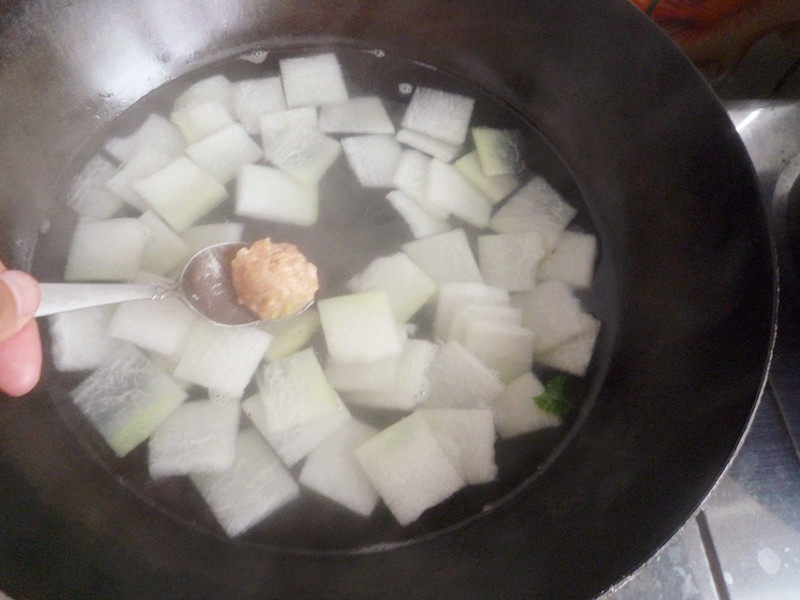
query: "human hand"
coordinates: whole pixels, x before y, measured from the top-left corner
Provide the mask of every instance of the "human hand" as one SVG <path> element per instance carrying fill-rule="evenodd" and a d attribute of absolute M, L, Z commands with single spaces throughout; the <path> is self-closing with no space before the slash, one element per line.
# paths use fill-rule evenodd
<path fill-rule="evenodd" d="M 22 271 L 8 270 L 0 261 L 0 390 L 11 396 L 20 396 L 30 391 L 38 382 L 41 370 L 42 353 L 39 329 L 33 316 L 40 302 L 40 292 L 38 284 L 34 278 Z"/>

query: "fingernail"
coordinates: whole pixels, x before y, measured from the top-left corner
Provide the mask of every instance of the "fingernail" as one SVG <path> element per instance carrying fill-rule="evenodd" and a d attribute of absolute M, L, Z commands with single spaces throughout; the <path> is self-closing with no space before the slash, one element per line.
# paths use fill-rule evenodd
<path fill-rule="evenodd" d="M 25 318 L 33 316 L 37 309 L 41 298 L 40 291 L 37 281 L 31 276 L 21 271 L 15 270 L 8 270 L 0 272 L 0 284 L 4 284 L 11 292 L 15 299 L 17 316 L 21 318 Z"/>

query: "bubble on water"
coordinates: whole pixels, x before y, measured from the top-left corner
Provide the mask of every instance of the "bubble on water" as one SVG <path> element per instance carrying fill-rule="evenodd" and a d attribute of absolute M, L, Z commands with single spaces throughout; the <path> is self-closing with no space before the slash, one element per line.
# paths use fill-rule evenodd
<path fill-rule="evenodd" d="M 772 550 L 768 548 L 764 548 L 758 552 L 757 558 L 759 565 L 767 574 L 772 575 L 776 574 L 781 569 L 781 561 L 778 555 Z"/>
<path fill-rule="evenodd" d="M 374 49 L 369 51 L 369 53 L 377 57 L 378 58 L 382 58 L 386 56 L 386 54 L 384 50 L 380 49 Z"/>
<path fill-rule="evenodd" d="M 264 62 L 268 55 L 268 51 L 264 50 L 258 50 L 250 53 L 244 54 L 238 57 L 238 59 L 255 64 L 260 64 Z"/>
<path fill-rule="evenodd" d="M 727 585 L 733 585 L 734 581 L 733 577 L 729 572 L 725 571 L 724 573 L 723 571 L 723 576 L 724 580 Z"/>
<path fill-rule="evenodd" d="M 406 95 L 410 95 L 413 91 L 413 85 L 409 83 L 405 82 L 403 82 L 398 85 L 398 90 L 401 94 Z"/>

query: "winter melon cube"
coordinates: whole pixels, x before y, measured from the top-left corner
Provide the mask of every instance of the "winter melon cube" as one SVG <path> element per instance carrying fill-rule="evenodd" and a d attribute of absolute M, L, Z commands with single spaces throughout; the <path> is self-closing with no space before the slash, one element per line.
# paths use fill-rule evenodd
<path fill-rule="evenodd" d="M 111 337 L 132 343 L 142 348 L 168 356 L 175 354 L 182 346 L 190 326 L 195 319 L 195 314 L 177 297 L 168 297 L 162 300 L 139 300 L 122 303 L 118 305 L 110 322 L 108 332 Z M 140 283 L 157 283 L 170 284 L 169 280 L 160 277 L 142 273 L 135 279 Z"/>
<path fill-rule="evenodd" d="M 497 474 L 494 449 L 495 429 L 492 409 L 422 409 L 418 412 L 425 418 L 438 442 L 467 484 L 482 484 L 493 480 Z"/>
<path fill-rule="evenodd" d="M 264 156 L 261 148 L 247 133 L 241 125 L 234 124 L 217 131 L 186 147 L 185 151 L 188 157 L 200 167 L 220 182 L 224 184 L 235 178 L 241 166 L 259 161 Z"/>
<path fill-rule="evenodd" d="M 150 436 L 160 424 L 187 396 L 186 392 L 172 379 L 157 368 L 149 358 L 139 351 L 131 347 L 105 364 L 89 376 L 71 392 L 71 396 L 74 403 L 104 438 L 117 455 L 124 456 Z"/>
<path fill-rule="evenodd" d="M 353 172 L 361 185 L 370 188 L 392 187 L 394 175 L 401 156 L 401 148 L 397 141 L 389 135 L 363 135 L 344 138 L 341 143 L 345 156 Z"/>
<path fill-rule="evenodd" d="M 488 322 L 508 326 L 520 326 L 522 322 L 522 310 L 511 306 L 483 304 L 467 304 L 456 307 L 453 313 L 448 331 L 445 337 L 446 341 L 457 341 L 464 346 L 467 325 L 476 321 Z"/>
<path fill-rule="evenodd" d="M 64 279 L 89 281 L 96 280 L 110 281 L 121 280 L 132 280 L 139 271 L 147 236 L 145 231 L 136 218 L 118 218 L 103 221 L 83 220 L 78 223 L 74 231 L 68 255 Z"/>
<path fill-rule="evenodd" d="M 486 367 L 473 355 L 457 342 L 447 342 L 439 351 L 432 361 L 428 370 L 429 390 L 427 398 L 423 404 L 425 407 L 440 408 L 480 408 L 491 406 L 494 401 L 503 391 L 503 386 L 495 373 Z"/>
<path fill-rule="evenodd" d="M 324 368 L 326 377 L 334 389 L 341 392 L 387 392 L 393 390 L 396 384 L 397 356 L 370 362 L 346 362 L 329 360 Z"/>
<path fill-rule="evenodd" d="M 271 340 L 269 334 L 254 326 L 232 328 L 216 326 L 202 319 L 196 319 L 190 328 L 174 374 L 176 378 L 187 381 L 230 396 L 241 396 L 261 361 Z"/>
<path fill-rule="evenodd" d="M 581 333 L 593 326 L 593 318 L 582 310 L 580 303 L 568 285 L 555 279 L 538 284 L 530 294 L 527 308 L 523 315 L 523 325 L 536 332 L 535 347 L 536 354 L 542 354 Z"/>
<path fill-rule="evenodd" d="M 232 83 L 224 76 L 219 74 L 198 81 L 191 85 L 177 97 L 174 103 L 175 108 L 182 107 L 194 102 L 201 101 L 213 101 L 222 105 L 228 112 L 232 112 L 233 106 L 233 92 Z"/>
<path fill-rule="evenodd" d="M 597 248 L 597 243 L 594 235 L 570 231 L 564 231 L 555 246 L 551 254 L 547 255 L 541 263 L 537 272 L 537 278 L 541 280 L 556 279 L 567 283 L 577 288 L 586 288 L 590 287 L 594 270 Z"/>
<path fill-rule="evenodd" d="M 113 304 L 104 306 L 94 307 L 54 314 L 48 317 L 48 322 L 52 348 L 51 352 L 55 368 L 59 371 L 77 371 L 97 368 L 111 360 L 113 356 L 122 350 L 126 345 L 108 335 L 108 324 L 116 308 Z"/>
<path fill-rule="evenodd" d="M 258 165 L 246 165 L 240 170 L 236 186 L 236 215 L 299 225 L 313 225 L 318 217 L 318 197 L 316 187 L 305 187 L 285 173 L 277 169 Z"/>
<path fill-rule="evenodd" d="M 319 313 L 315 308 L 311 308 L 294 317 L 283 322 L 262 325 L 272 336 L 272 341 L 265 355 L 265 360 L 272 362 L 290 355 L 303 349 L 309 342 L 320 326 Z"/>
<path fill-rule="evenodd" d="M 142 256 L 141 270 L 158 275 L 164 275 L 180 264 L 189 257 L 189 249 L 184 240 L 165 223 L 153 211 L 147 211 L 140 216 L 138 220 L 146 232 L 147 237 Z"/>
<path fill-rule="evenodd" d="M 217 131 L 234 123 L 228 107 L 218 101 L 199 98 L 195 98 L 175 108 L 170 115 L 169 119 L 179 128 L 186 142 L 192 144 Z"/>
<path fill-rule="evenodd" d="M 95 155 L 86 163 L 81 171 L 73 180 L 65 202 L 73 211 L 82 216 L 97 219 L 107 219 L 113 216 L 124 206 L 125 202 L 121 197 L 105 186 L 116 170 L 114 165 L 102 157 Z"/>
<path fill-rule="evenodd" d="M 403 127 L 455 145 L 463 144 L 466 138 L 469 125 L 474 105 L 474 99 L 460 95 L 420 86 L 415 90 L 402 121 Z"/>
<path fill-rule="evenodd" d="M 427 176 L 431 158 L 416 150 L 406 148 L 402 153 L 393 178 L 394 186 L 421 204 L 426 202 L 426 194 Z M 440 211 L 436 213 L 430 213 L 446 219 L 447 211 Z"/>
<path fill-rule="evenodd" d="M 482 282 L 481 275 L 465 233 L 463 229 L 455 229 L 403 244 L 402 249 L 406 255 L 435 282 L 439 285 L 450 282 Z"/>
<path fill-rule="evenodd" d="M 408 129 L 400 129 L 396 135 L 397 141 L 438 159 L 445 162 L 449 162 L 459 155 L 462 148 L 461 144 L 451 144 L 416 131 Z"/>
<path fill-rule="evenodd" d="M 312 105 L 320 105 L 339 104 L 347 101 L 348 96 L 341 68 L 336 55 L 331 52 L 319 55 L 281 59 L 279 63 L 287 105 L 293 107 Z"/>
<path fill-rule="evenodd" d="M 485 127 L 472 127 L 472 136 L 483 173 L 488 177 L 518 173 L 524 166 L 521 148 L 521 137 L 518 131 Z"/>
<path fill-rule="evenodd" d="M 329 354 L 335 360 L 346 362 L 366 362 L 375 361 L 395 355 L 400 350 L 402 342 L 387 293 L 383 289 L 323 299 L 318 302 L 321 323 Z"/>
<path fill-rule="evenodd" d="M 229 242 L 240 242 L 242 238 L 244 227 L 242 223 L 234 222 L 227 222 L 223 223 L 217 223 L 198 225 L 193 226 L 185 230 L 181 235 L 188 248 L 187 256 L 191 257 L 202 249 L 208 246 L 220 243 Z"/>
<path fill-rule="evenodd" d="M 279 459 L 256 430 L 248 429 L 238 434 L 235 444 L 234 460 L 230 469 L 217 473 L 197 473 L 190 475 L 190 479 L 202 496 L 227 534 L 232 537 L 239 535 L 299 495 L 299 487 Z"/>
<path fill-rule="evenodd" d="M 216 472 L 228 469 L 233 463 L 240 411 L 238 402 L 221 405 L 208 400 L 182 403 L 164 421 L 150 439 L 148 445 L 148 462 L 150 475 L 155 478 L 201 472 Z"/>
<path fill-rule="evenodd" d="M 271 431 L 266 422 L 264 404 L 258 393 L 242 402 L 242 408 L 244 412 L 264 437 L 285 465 L 291 467 L 301 460 L 331 434 L 353 418 L 344 406 L 335 412 L 312 420 L 290 428 L 277 431 Z"/>
<path fill-rule="evenodd" d="M 425 304 L 433 297 L 437 290 L 436 283 L 418 267 L 403 253 L 399 252 L 393 255 L 374 259 L 361 274 L 357 275 L 348 282 L 347 287 L 354 292 L 360 292 L 381 289 L 386 291 L 395 317 L 398 323 L 403 323 L 407 321 Z"/>
<path fill-rule="evenodd" d="M 341 104 L 324 106 L 320 109 L 319 126 L 322 132 L 350 134 L 383 134 L 392 135 L 396 132 L 394 126 L 380 98 L 376 96 L 353 97 Z"/>
<path fill-rule="evenodd" d="M 541 235 L 548 249 L 552 249 L 564 229 L 574 217 L 577 211 L 562 199 L 560 195 L 541 176 L 536 176 L 513 195 L 504 206 L 499 209 L 492 218 L 490 224 L 491 228 L 501 233 L 516 233 L 526 231 L 535 231 Z"/>
<path fill-rule="evenodd" d="M 399 190 L 393 190 L 387 194 L 386 199 L 407 223 L 414 237 L 418 239 L 447 231 L 451 228 L 445 216 L 441 217 L 429 211 L 428 207 L 424 207 L 407 194 Z"/>
<path fill-rule="evenodd" d="M 264 114 L 259 117 L 259 126 L 262 139 L 262 144 L 265 149 L 268 148 L 280 138 L 286 130 L 290 130 L 302 126 L 314 128 L 317 124 L 318 120 L 316 107 L 308 106 Z"/>
<path fill-rule="evenodd" d="M 308 456 L 299 475 L 299 483 L 363 516 L 369 516 L 377 505 L 378 495 L 374 487 L 355 458 L 354 452 L 358 447 L 377 434 L 378 430 L 368 425 L 355 420 L 350 420 L 330 435 L 316 448 Z"/>
<path fill-rule="evenodd" d="M 265 146 L 265 156 L 273 164 L 305 186 L 313 186 L 317 184 L 341 153 L 341 144 L 337 141 L 308 126 L 302 125 L 285 130 L 269 144 Z"/>
<path fill-rule="evenodd" d="M 165 222 L 176 231 L 182 232 L 219 205 L 228 197 L 224 186 L 186 157 L 179 157 L 154 174 L 134 184 L 134 189 Z"/>
<path fill-rule="evenodd" d="M 545 392 L 544 385 L 530 372 L 522 375 L 507 386 L 503 393 L 495 402 L 493 408 L 496 428 L 499 436 L 505 439 L 540 429 L 560 426 L 561 418 L 543 410 L 535 403 L 534 398 Z"/>
<path fill-rule="evenodd" d="M 233 114 L 239 120 L 246 131 L 251 134 L 257 134 L 260 130 L 259 117 L 264 114 L 286 110 L 286 104 L 281 80 L 278 76 L 255 79 L 250 79 L 236 82 L 232 84 L 233 102 Z"/>
<path fill-rule="evenodd" d="M 509 174 L 490 176 L 484 175 L 477 153 L 473 151 L 461 157 L 453 163 L 454 168 L 471 184 L 485 195 L 493 204 L 497 204 L 514 191 L 519 185 L 519 178 L 513 174 Z"/>
<path fill-rule="evenodd" d="M 453 166 L 434 158 L 429 165 L 426 187 L 426 199 L 430 204 L 459 218 L 478 228 L 484 228 L 489 224 L 491 209 L 490 201 L 465 179 L 459 173 Z"/>
<path fill-rule="evenodd" d="M 104 150 L 121 162 L 125 162 L 145 147 L 150 147 L 160 151 L 172 157 L 178 156 L 182 152 L 185 145 L 182 135 L 177 127 L 161 115 L 151 113 L 135 131 L 126 137 L 112 137 L 104 144 Z"/>
<path fill-rule="evenodd" d="M 531 370 L 533 364 L 535 333 L 529 329 L 518 326 L 511 326 L 484 321 L 474 321 L 467 324 L 464 331 L 464 347 L 475 356 L 486 366 L 496 372 L 502 382 L 510 382 L 522 374 Z"/>
<path fill-rule="evenodd" d="M 427 509 L 443 501 L 466 484 L 438 442 L 426 420 L 420 414 L 414 413 L 384 430 L 355 449 L 355 457 L 387 506 L 401 525 L 407 525 L 414 521 Z"/>
<path fill-rule="evenodd" d="M 536 356 L 536 362 L 582 377 L 585 375 L 593 354 L 595 344 L 600 328 L 600 321 L 590 316 L 587 319 L 587 328 L 576 336 Z"/>
<path fill-rule="evenodd" d="M 149 146 L 144 146 L 135 153 L 124 163 L 120 167 L 106 183 L 107 188 L 137 210 L 144 211 L 148 208 L 147 204 L 134 189 L 134 184 L 150 176 L 165 167 L 173 160 L 174 156 L 163 151 Z"/>
<path fill-rule="evenodd" d="M 532 232 L 513 234 L 487 235 L 478 237 L 478 259 L 483 279 L 487 284 L 505 289 L 512 292 L 533 290 L 537 272 L 537 267 L 547 251 L 544 241 L 539 233 Z"/>
<path fill-rule="evenodd" d="M 443 339 L 448 335 L 454 314 L 461 307 L 472 305 L 478 305 L 509 306 L 509 296 L 506 290 L 489 286 L 476 282 L 451 282 L 440 285 L 434 324 L 434 334 L 438 339 Z"/>

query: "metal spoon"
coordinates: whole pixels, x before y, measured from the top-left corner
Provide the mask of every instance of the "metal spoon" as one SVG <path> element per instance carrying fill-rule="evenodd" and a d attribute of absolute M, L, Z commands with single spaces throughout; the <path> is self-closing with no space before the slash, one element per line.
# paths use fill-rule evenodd
<path fill-rule="evenodd" d="M 199 314 L 219 325 L 243 325 L 258 322 L 258 317 L 238 303 L 231 276 L 231 262 L 238 250 L 248 245 L 243 243 L 229 242 L 209 246 L 196 253 L 186 265 L 177 281 L 167 284 L 142 284 L 44 283 L 40 284 L 42 296 L 40 306 L 35 316 L 43 316 L 66 311 L 127 301 L 144 299 L 161 300 L 171 296 L 178 297 Z"/>

